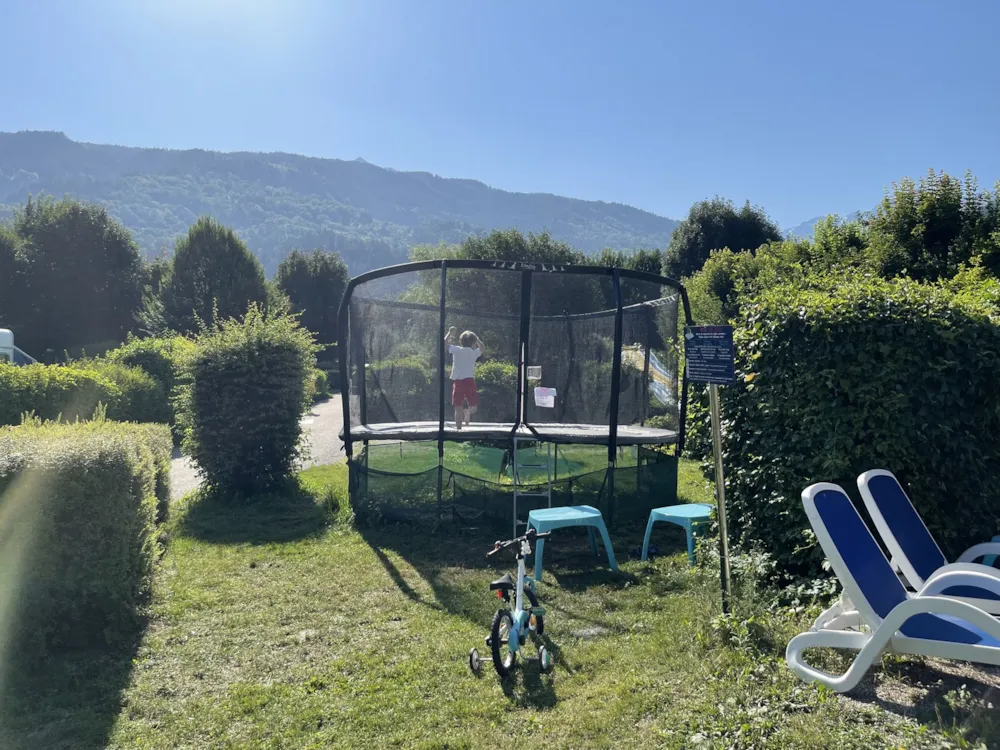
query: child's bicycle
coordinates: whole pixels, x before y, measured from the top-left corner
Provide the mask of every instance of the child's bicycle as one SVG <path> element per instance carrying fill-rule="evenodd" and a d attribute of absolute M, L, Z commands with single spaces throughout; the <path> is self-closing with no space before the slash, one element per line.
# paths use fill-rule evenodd
<path fill-rule="evenodd" d="M 532 632 L 541 637 L 544 631 L 544 608 L 540 607 L 535 593 L 533 579 L 525 574 L 525 558 L 532 553 L 532 540 L 549 536 L 550 531 L 540 534 L 530 527 L 524 535 L 505 541 L 497 541 L 488 556 L 515 545 L 518 565 L 516 584 L 509 573 L 491 583 L 490 588 L 507 606 L 501 607 L 494 617 L 490 634 L 485 643 L 491 650 L 494 667 L 501 678 L 507 677 L 516 662 L 517 654 L 528 640 Z M 538 659 L 541 671 L 546 673 L 552 668 L 551 656 L 544 646 L 538 646 Z M 482 663 L 478 650 L 472 647 L 469 654 L 469 668 L 478 675 Z M 514 611 L 509 610 L 511 589 L 515 589 Z M 524 608 L 524 596 L 530 604 Z"/>

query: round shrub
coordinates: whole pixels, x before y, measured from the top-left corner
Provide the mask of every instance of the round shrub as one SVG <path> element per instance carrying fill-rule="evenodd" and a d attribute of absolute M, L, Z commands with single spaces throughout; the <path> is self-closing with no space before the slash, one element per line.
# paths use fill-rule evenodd
<path fill-rule="evenodd" d="M 177 388 L 184 376 L 186 360 L 194 353 L 195 345 L 193 341 L 183 336 L 131 338 L 123 345 L 108 353 L 104 359 L 118 364 L 141 369 L 154 379 L 161 386 L 164 401 L 158 421 L 172 425 L 175 439 L 179 441 L 181 437 L 180 430 L 177 426 L 174 399 L 177 394 Z"/>
<path fill-rule="evenodd" d="M 962 294 L 906 280 L 885 281 L 856 275 L 812 283 L 808 290 L 787 286 L 767 291 L 744 308 L 736 333 L 737 386 L 722 389 L 724 452 L 732 532 L 742 543 L 757 541 L 776 558 L 778 571 L 793 576 L 818 574 L 823 558 L 801 506 L 800 491 L 815 481 L 836 481 L 857 499 L 855 479 L 863 470 L 889 468 L 909 488 L 911 499 L 947 554 L 953 555 L 970 544 L 990 537 L 1000 525 L 1000 398 L 1000 334 L 990 302 L 965 289 Z"/>
<path fill-rule="evenodd" d="M 183 371 L 184 360 L 193 353 L 195 346 L 193 341 L 182 336 L 167 337 L 130 338 L 125 344 L 107 353 L 104 357 L 113 362 L 128 366 L 140 368 L 157 381 L 168 395 L 172 393 L 179 377 Z"/>
<path fill-rule="evenodd" d="M 317 369 L 312 370 L 311 391 L 311 398 L 315 401 L 331 397 L 327 374 L 323 370 Z"/>
<path fill-rule="evenodd" d="M 266 313 L 254 306 L 242 320 L 227 320 L 207 330 L 199 337 L 188 367 L 189 383 L 181 387 L 178 417 L 184 429 L 184 447 L 197 463 L 208 485 L 223 492 L 245 495 L 273 487 L 289 477 L 299 453 L 300 419 L 309 401 L 309 384 L 315 362 L 315 345 L 311 334 L 289 316 Z"/>

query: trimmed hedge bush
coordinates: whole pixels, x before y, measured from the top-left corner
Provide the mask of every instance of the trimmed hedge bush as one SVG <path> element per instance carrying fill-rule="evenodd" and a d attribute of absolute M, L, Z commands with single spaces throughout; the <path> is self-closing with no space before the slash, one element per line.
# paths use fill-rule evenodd
<path fill-rule="evenodd" d="M 121 399 L 121 391 L 116 385 L 94 370 L 86 370 L 60 366 L 35 364 L 23 368 L 0 362 L 0 424 L 9 425 L 19 424 L 23 413 L 32 412 L 42 419 L 58 419 L 61 415 L 64 420 L 86 419 L 92 416 L 98 403 L 110 404 Z"/>
<path fill-rule="evenodd" d="M 92 418 L 98 403 L 104 404 L 109 418 L 121 421 L 148 422 L 166 422 L 169 418 L 167 402 L 161 387 L 143 371 L 101 360 L 82 360 L 69 365 L 48 365 L 34 364 L 22 368 L 0 363 L 0 424 L 20 424 L 22 414 L 31 412 L 41 419 L 69 421 Z"/>
<path fill-rule="evenodd" d="M 313 369 L 310 382 L 310 396 L 313 401 L 319 401 L 330 397 L 331 393 L 328 384 L 327 373 L 319 369 Z"/>
<path fill-rule="evenodd" d="M 135 632 L 142 619 L 151 588 L 151 581 L 158 553 L 156 526 L 157 486 L 168 491 L 168 471 L 161 460 L 171 441 L 166 426 L 129 425 L 107 422 L 65 424 L 32 422 L 20 426 L 0 428 L 0 495 L 9 520 L 0 552 L 5 570 L 18 573 L 5 579 L 4 606 L 9 608 L 14 626 L 9 648 L 20 656 L 45 656 L 51 648 L 83 646 L 111 642 Z"/>
<path fill-rule="evenodd" d="M 125 344 L 107 353 L 105 359 L 131 367 L 137 367 L 146 372 L 163 387 L 165 393 L 172 394 L 178 379 L 183 373 L 185 359 L 194 354 L 195 346 L 193 341 L 182 336 L 171 337 L 130 338 Z"/>
<path fill-rule="evenodd" d="M 793 576 L 818 574 L 823 560 L 799 501 L 801 489 L 816 481 L 836 481 L 857 499 L 855 478 L 871 468 L 890 468 L 908 488 L 914 503 L 948 556 L 995 534 L 1000 522 L 1000 336 L 990 299 L 902 280 L 887 281 L 850 275 L 847 279 L 811 280 L 812 289 L 777 287 L 745 306 L 735 337 L 738 385 L 722 389 L 724 453 L 732 533 L 743 542 L 759 541 L 778 560 L 778 570 Z"/>
<path fill-rule="evenodd" d="M 514 418 L 518 384 L 518 372 L 516 364 L 497 360 L 476 363 L 474 373 L 480 398 L 480 405 L 474 421 L 487 422 L 498 422 L 509 421 Z M 449 419 L 452 418 L 450 408 L 446 412 Z M 450 399 L 451 394 L 449 389 L 446 393 L 446 398 Z"/>
<path fill-rule="evenodd" d="M 191 381 L 180 389 L 178 418 L 184 428 L 184 447 L 199 467 L 207 484 L 217 490 L 244 495 L 276 486 L 290 476 L 299 453 L 302 414 L 309 404 L 310 382 L 314 368 L 316 346 L 312 336 L 291 317 L 263 312 L 254 306 L 241 321 L 227 320 L 209 329 L 198 338 L 196 350 L 189 363 L 188 376 Z"/>
<path fill-rule="evenodd" d="M 106 360 L 125 366 L 139 368 L 153 378 L 162 388 L 163 402 L 159 409 L 159 418 L 150 420 L 174 425 L 174 438 L 179 441 L 181 437 L 180 430 L 176 425 L 176 415 L 173 401 L 177 393 L 176 389 L 183 379 L 185 368 L 185 364 L 195 351 L 194 341 L 182 336 L 170 337 L 130 338 L 125 344 L 114 350 L 107 353 Z"/>
<path fill-rule="evenodd" d="M 125 422 L 169 424 L 172 418 L 172 412 L 167 394 L 159 383 L 147 373 L 138 367 L 132 367 L 101 359 L 81 361 L 70 366 L 74 369 L 80 368 L 97 373 L 116 386 L 119 395 L 106 404 L 108 419 Z"/>

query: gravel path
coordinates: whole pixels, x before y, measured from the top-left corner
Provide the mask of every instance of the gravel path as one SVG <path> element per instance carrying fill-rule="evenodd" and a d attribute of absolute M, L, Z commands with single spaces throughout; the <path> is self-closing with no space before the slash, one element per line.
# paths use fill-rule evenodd
<path fill-rule="evenodd" d="M 308 453 L 307 460 L 301 464 L 305 467 L 334 463 L 343 459 L 344 455 L 343 445 L 338 436 L 342 426 L 342 402 L 339 394 L 335 394 L 332 398 L 314 404 L 311 409 L 301 420 L 306 436 Z M 190 459 L 183 456 L 176 449 L 171 464 L 171 498 L 175 500 L 180 498 L 197 488 L 201 482 L 196 467 Z"/>

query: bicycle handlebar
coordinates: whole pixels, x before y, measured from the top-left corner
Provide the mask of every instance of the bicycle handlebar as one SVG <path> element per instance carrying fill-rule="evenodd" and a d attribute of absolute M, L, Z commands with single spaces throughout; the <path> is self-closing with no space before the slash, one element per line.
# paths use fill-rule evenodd
<path fill-rule="evenodd" d="M 538 533 L 533 529 L 529 529 L 524 535 L 504 541 L 497 540 L 492 550 L 486 553 L 488 557 L 513 545 L 528 540 L 533 539 L 544 538 L 550 536 L 551 532 Z"/>

